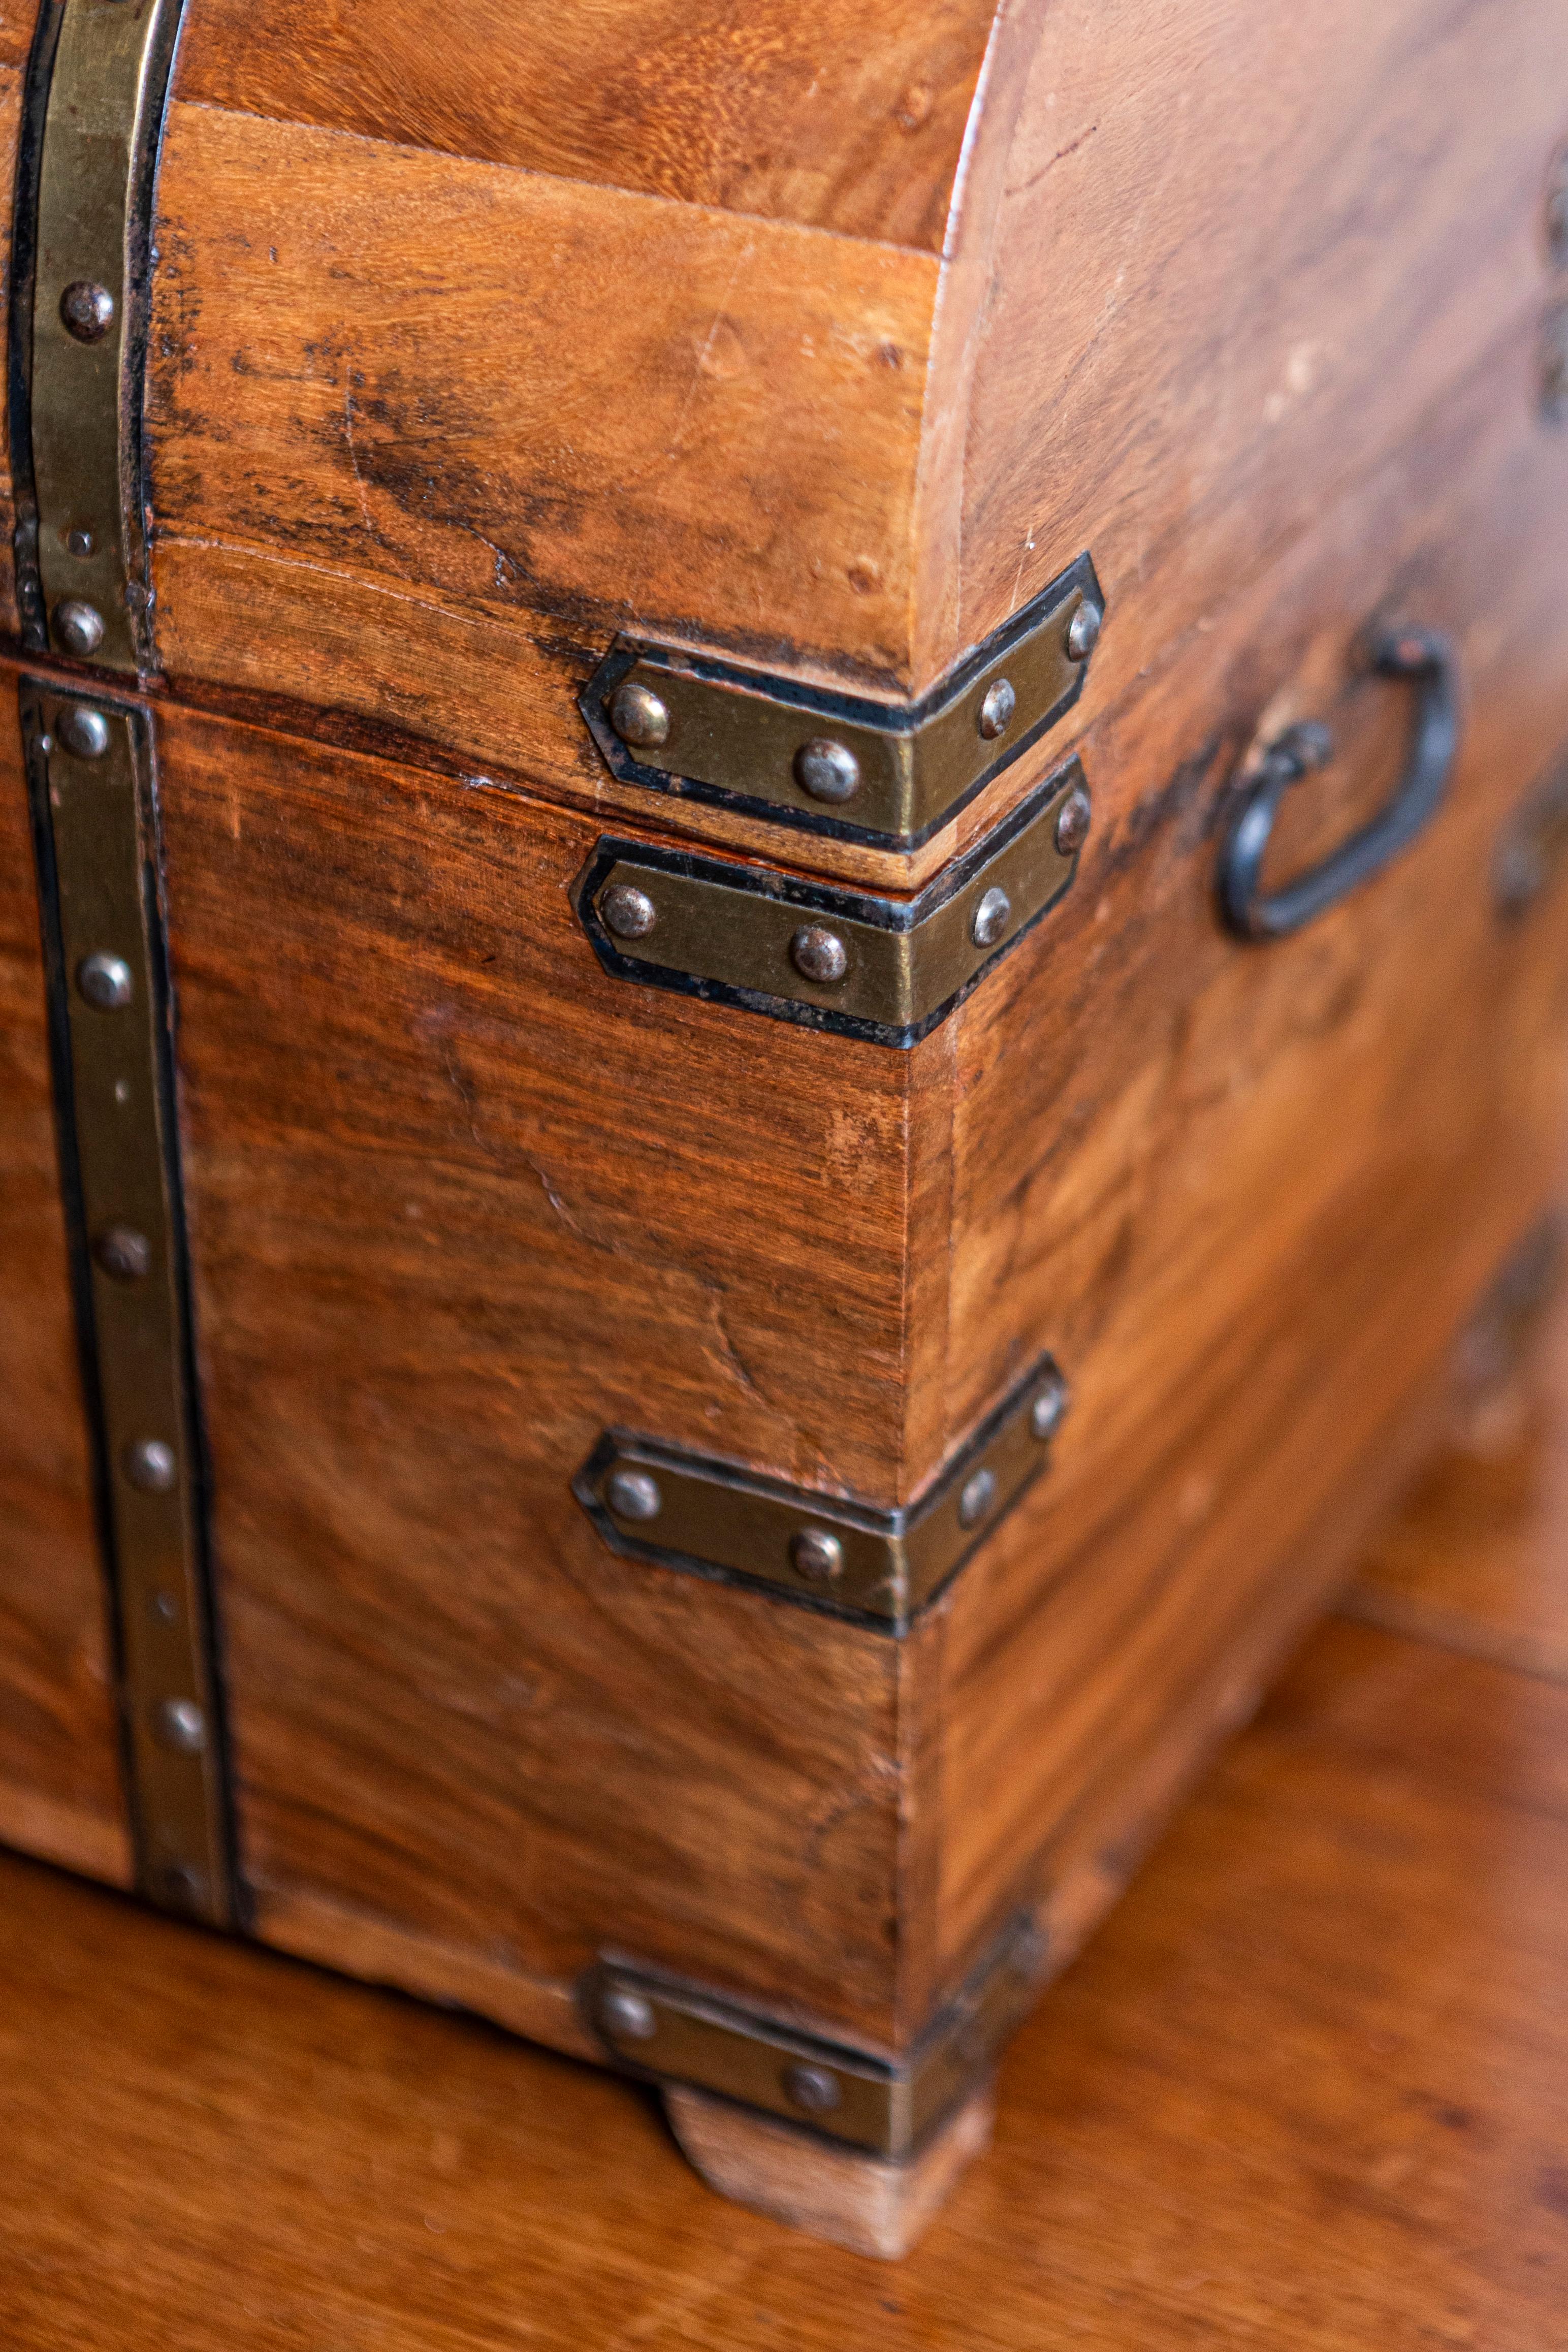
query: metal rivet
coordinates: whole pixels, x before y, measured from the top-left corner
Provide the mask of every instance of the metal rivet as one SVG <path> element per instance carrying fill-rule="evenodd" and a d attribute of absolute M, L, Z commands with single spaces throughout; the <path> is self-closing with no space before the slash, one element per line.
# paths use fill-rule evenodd
<path fill-rule="evenodd" d="M 1088 792 L 1078 786 L 1069 796 L 1058 814 L 1055 830 L 1055 845 L 1061 856 L 1071 856 L 1080 849 L 1089 835 L 1092 819 L 1092 803 Z"/>
<path fill-rule="evenodd" d="M 1012 911 L 1011 902 L 1006 891 L 995 887 L 984 892 L 975 909 L 970 925 L 971 939 L 977 947 L 988 948 L 999 940 L 1011 920 Z"/>
<path fill-rule="evenodd" d="M 602 893 L 599 901 L 599 913 L 607 929 L 619 938 L 639 940 L 652 931 L 657 920 L 657 911 L 653 900 L 646 892 L 629 883 L 613 883 Z"/>
<path fill-rule="evenodd" d="M 121 958 L 107 953 L 96 953 L 87 958 L 78 968 L 77 981 L 79 992 L 89 1003 L 102 1011 L 122 1009 L 131 1003 L 133 992 L 133 977 L 129 966 Z"/>
<path fill-rule="evenodd" d="M 1069 1401 L 1067 1384 L 1059 1373 L 1049 1374 L 1030 1406 L 1030 1424 L 1032 1434 L 1041 1442 L 1050 1440 L 1060 1426 L 1065 1415 Z"/>
<path fill-rule="evenodd" d="M 151 1438 L 136 1441 L 128 1446 L 122 1458 L 125 1475 L 129 1482 L 141 1491 L 151 1493 L 167 1493 L 175 1486 L 178 1475 L 178 1461 L 174 1451 L 165 1441 Z"/>
<path fill-rule="evenodd" d="M 68 286 L 61 297 L 59 310 L 62 321 L 74 339 L 84 343 L 96 343 L 103 339 L 114 319 L 116 308 L 114 297 L 104 285 L 80 279 Z"/>
<path fill-rule="evenodd" d="M 67 651 L 83 657 L 90 656 L 101 643 L 105 633 L 103 618 L 95 606 L 82 599 L 66 598 L 55 607 L 54 621 L 56 635 Z"/>
<path fill-rule="evenodd" d="M 841 2091 L 837 2078 L 826 2069 L 804 2063 L 789 2066 L 782 2076 L 782 2086 L 787 2095 L 795 2105 L 810 2114 L 825 2114 L 834 2111 L 841 2103 Z"/>
<path fill-rule="evenodd" d="M 126 1225 L 115 1225 L 106 1230 L 94 1244 L 92 1255 L 100 1270 L 119 1281 L 128 1282 L 141 1279 L 149 1272 L 152 1260 L 151 1244 L 144 1234 Z"/>
<path fill-rule="evenodd" d="M 840 804 L 852 799 L 862 782 L 859 762 L 847 747 L 831 739 L 812 739 L 800 746 L 794 757 L 793 772 L 800 788 L 817 801 Z"/>
<path fill-rule="evenodd" d="M 841 1575 L 844 1564 L 843 1545 L 837 1536 L 825 1529 L 808 1528 L 795 1534 L 789 1545 L 789 1559 L 797 1573 L 813 1581 L 832 1581 Z"/>
<path fill-rule="evenodd" d="M 997 1491 L 996 1475 L 988 1468 L 982 1467 L 972 1474 L 961 1490 L 958 1505 L 958 1517 L 961 1528 L 971 1528 L 984 1517 L 994 1502 Z"/>
<path fill-rule="evenodd" d="M 639 1522 L 652 1520 L 659 1515 L 663 1499 L 659 1486 L 652 1475 L 641 1469 L 621 1466 L 612 1471 L 604 1491 L 609 1507 L 619 1517 Z"/>
<path fill-rule="evenodd" d="M 60 740 L 70 752 L 82 759 L 97 759 L 102 757 L 109 748 L 110 736 L 109 724 L 101 711 L 76 705 L 66 709 L 59 721 L 58 731 Z"/>
<path fill-rule="evenodd" d="M 808 925 L 796 931 L 790 942 L 790 955 L 797 968 L 805 978 L 821 986 L 834 986 L 843 981 L 850 964 L 847 948 L 839 934 L 821 925 Z"/>
<path fill-rule="evenodd" d="M 1010 723 L 1016 709 L 1016 693 L 1009 681 L 1002 677 L 992 683 L 980 704 L 977 719 L 977 730 L 983 739 L 993 740 L 1000 736 Z"/>
<path fill-rule="evenodd" d="M 627 677 L 616 688 L 608 707 L 611 723 L 618 736 L 631 747 L 653 748 L 663 744 L 668 737 L 671 713 L 663 699 L 643 683 Z"/>
<path fill-rule="evenodd" d="M 1090 600 L 1084 599 L 1074 613 L 1066 635 L 1065 649 L 1069 658 L 1075 663 L 1086 660 L 1092 652 L 1100 635 L 1103 618 L 1102 608 Z"/>
<path fill-rule="evenodd" d="M 179 1622 L 179 1605 L 172 1594 L 160 1591 L 152 1595 L 149 1603 L 149 1614 L 155 1622 L 170 1627 Z"/>
<path fill-rule="evenodd" d="M 650 2041 L 657 2032 L 657 2019 L 653 2005 L 643 1997 L 623 1988 L 612 1988 L 602 1995 L 600 2004 L 600 2016 L 606 2029 L 612 2034 L 634 2041 Z"/>
<path fill-rule="evenodd" d="M 78 527 L 71 530 L 68 534 L 67 544 L 68 552 L 77 559 L 85 559 L 91 556 L 95 549 L 95 540 L 91 530 Z"/>
<path fill-rule="evenodd" d="M 179 1753 L 197 1754 L 205 1747 L 206 1726 L 204 1709 L 191 1699 L 170 1699 L 161 1703 L 155 1717 L 157 1734 L 163 1745 Z"/>

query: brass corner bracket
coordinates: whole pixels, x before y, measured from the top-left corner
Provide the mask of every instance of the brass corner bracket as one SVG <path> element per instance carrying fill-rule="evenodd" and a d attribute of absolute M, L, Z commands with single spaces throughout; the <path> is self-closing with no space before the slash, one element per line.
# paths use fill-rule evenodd
<path fill-rule="evenodd" d="M 853 892 L 778 872 L 623 838 L 601 838 L 573 889 L 573 902 L 601 963 L 612 975 L 884 1046 L 908 1049 L 941 1023 L 1071 887 L 1092 810 L 1081 763 L 1075 757 L 1038 788 L 1023 804 L 911 899 Z"/>
<path fill-rule="evenodd" d="M 1014 1920 L 957 1995 L 937 2015 L 904 2057 L 895 2061 L 805 2033 L 657 1972 L 608 1959 L 589 1974 L 581 1991 L 585 2013 L 613 2063 L 645 2078 L 709 2090 L 885 2159 L 906 2162 L 990 2072 L 1004 2042 L 1029 2013 L 1042 1981 L 1046 1945 L 1031 1916 Z"/>
<path fill-rule="evenodd" d="M 1069 1401 L 1068 1386 L 1052 1357 L 1042 1356 L 915 1500 L 901 1510 L 877 1510 L 837 1500 L 634 1433 L 613 1430 L 602 1436 L 573 1482 L 573 1491 L 606 1543 L 621 1554 L 671 1568 L 750 1584 L 898 1636 L 1019 1502 L 1044 1467 Z"/>
<path fill-rule="evenodd" d="M 1104 601 L 1091 558 L 1085 552 L 1025 607 L 964 657 L 920 700 L 903 705 L 813 689 L 784 677 L 633 637 L 620 637 L 585 688 L 579 707 L 605 762 L 619 779 L 833 837 L 908 851 L 916 848 L 1060 719 L 1077 699 L 1103 618 Z"/>

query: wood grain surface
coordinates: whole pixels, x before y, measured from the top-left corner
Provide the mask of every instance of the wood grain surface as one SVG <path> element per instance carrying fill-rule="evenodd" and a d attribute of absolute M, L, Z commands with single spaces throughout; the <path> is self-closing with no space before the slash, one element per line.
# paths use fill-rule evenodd
<path fill-rule="evenodd" d="M 121 1884 L 130 1881 L 131 1863 L 110 1672 L 107 1603 L 99 1566 L 61 1211 L 35 872 L 13 680 L 0 676 L 0 1837 L 67 1864 Z"/>
<path fill-rule="evenodd" d="M 895 2269 L 813 2242 L 714 2198 L 685 2167 L 642 2094 L 458 2017 L 423 2009 L 168 1923 L 21 1861 L 0 1863 L 0 2091 L 8 2192 L 0 2206 L 0 2326 L 15 2352 L 280 2352 L 327 2342 L 345 2352 L 769 2352 L 782 2343 L 811 2352 L 1026 2352 L 1063 2344 L 1106 2352 L 1361 2352 L 1465 2345 L 1531 2352 L 1555 2342 L 1568 2260 L 1568 2043 L 1559 1988 L 1568 1954 L 1568 1696 L 1550 1681 L 1385 1632 L 1339 1623 L 1322 1632 L 1173 1831 L 1111 1923 L 1043 2003 L 1003 2064 L 997 2139 L 914 2256 Z M 1521 1540 L 1520 1622 L 1550 1605 L 1529 1574 L 1561 1530 L 1530 1447 L 1494 1490 Z M 1426 1505 L 1418 1520 L 1456 1563 L 1464 1538 Z M 1484 1515 L 1467 1507 L 1464 1524 L 1491 1545 Z M 1559 1371 L 1552 1426 L 1568 1421 Z"/>
<path fill-rule="evenodd" d="M 1568 737 L 1568 634 L 1559 593 L 1562 446 L 1494 389 L 1526 352 L 1521 330 L 1488 355 L 1388 465 L 1327 508 L 1314 534 L 1147 667 L 1139 691 L 1092 730 L 1096 831 L 1065 903 L 915 1055 L 895 1055 L 608 980 L 568 902 L 597 834 L 587 817 L 538 800 L 168 709 L 161 748 L 196 1273 L 246 1858 L 267 1934 L 581 2045 L 569 1980 L 605 1946 L 873 2042 L 903 2043 L 1020 1900 L 1084 1923 L 1108 1833 L 1135 1836 L 1255 1690 L 1409 1461 L 1431 1377 L 1469 1305 L 1560 1178 L 1564 984 L 1550 894 L 1522 924 L 1495 919 L 1490 864 L 1501 827 Z M 885 1506 L 916 1490 L 1044 1346 L 1065 1363 L 1077 1395 L 1054 1469 L 900 1654 L 871 1633 L 607 1555 L 567 1486 L 602 1428 L 626 1424 L 821 1490 Z M 1454 635 L 1468 703 L 1466 749 L 1444 814 L 1400 866 L 1296 943 L 1242 950 L 1215 924 L 1213 866 L 1232 770 L 1291 718 L 1332 717 L 1340 758 L 1281 825 L 1287 867 L 1340 839 L 1392 784 L 1411 720 L 1406 696 L 1356 672 L 1358 631 L 1393 612 Z"/>
<path fill-rule="evenodd" d="M 1137 0 L 1108 17 L 1094 0 L 1050 6 L 1030 58 L 994 233 L 993 281 L 977 332 L 965 476 L 956 642 L 976 638 L 1053 575 L 1058 547 L 1092 543 L 1118 615 L 1095 686 L 1112 695 L 1154 648 L 1193 628 L 1228 590 L 1312 526 L 1326 499 L 1374 467 L 1515 318 L 1539 310 L 1547 292 L 1541 236 L 1547 164 L 1568 129 L 1568 23 L 1552 0 L 1508 0 L 1481 13 L 1406 0 L 1367 10 L 1345 0 L 1261 15 L 1245 0 Z M 1531 372 L 1497 381 L 1499 404 L 1522 411 L 1533 391 Z"/>
<path fill-rule="evenodd" d="M 420 1939 L 402 1979 L 474 2000 L 478 1971 L 512 1976 L 507 2016 L 610 1946 L 882 2040 L 891 2035 L 900 1826 L 898 1645 L 857 1627 L 609 1553 L 569 1486 L 606 1425 L 628 1425 L 839 1492 L 895 1493 L 904 1470 L 905 1056 L 704 1008 L 603 974 L 568 899 L 596 835 L 577 815 L 172 712 L 159 737 L 186 1132 L 185 1166 L 245 1862 L 264 1931 L 311 1948 L 359 1966 L 379 1923 Z"/>
<path fill-rule="evenodd" d="M 896 698 L 917 692 L 1089 545 L 1114 614 L 1077 725 L 1125 707 L 1153 659 L 1197 646 L 1215 612 L 1376 468 L 1511 327 L 1533 334 L 1547 291 L 1541 241 L 1544 173 L 1563 131 L 1568 38 L 1552 0 L 1505 0 L 1484 16 L 1404 0 L 1374 14 L 1330 0 L 1264 40 L 1241 0 L 1136 0 L 1111 26 L 1086 0 L 1009 10 L 987 36 L 979 5 L 828 21 L 819 7 L 789 25 L 703 8 L 670 47 L 662 7 L 597 5 L 572 32 L 606 68 L 562 79 L 559 32 L 483 70 L 499 20 L 484 11 L 471 53 L 431 45 L 428 0 L 396 0 L 361 47 L 362 9 L 273 4 L 276 41 L 231 5 L 192 17 L 162 175 L 150 397 L 160 661 L 187 689 L 274 698 L 284 726 L 397 730 L 438 757 L 579 803 L 635 805 L 588 748 L 572 696 L 620 627 Z M 914 864 L 831 843 L 788 846 L 825 871 L 917 880 L 1029 789 L 1039 765 L 1021 762 Z M 754 201 L 674 121 L 757 127 Z M 866 217 L 840 215 L 812 163 L 791 196 L 777 159 L 797 146 L 865 189 Z M 916 50 L 945 58 L 940 101 L 914 134 L 897 127 Z M 756 850 L 767 829 L 685 806 L 655 820 Z M 883 218 L 887 155 L 903 170 L 938 234 Z M 1533 397 L 1534 352 L 1493 389 L 1512 414 Z M 662 86 L 652 113 L 626 96 L 652 69 Z M 779 91 L 809 70 L 811 100 L 778 108 Z M 961 170 L 951 134 L 974 89 Z"/>
<path fill-rule="evenodd" d="M 323 8 L 298 0 L 199 0 L 183 38 L 178 89 L 182 100 L 329 130 L 935 252 L 943 245 L 955 175 L 994 10 L 993 0 L 942 0 L 912 11 L 899 0 L 876 0 L 852 13 L 828 0 L 579 0 L 568 13 L 543 0 L 467 0 L 461 42 L 451 39 L 449 13 L 434 0 L 332 0 Z"/>
<path fill-rule="evenodd" d="M 1342 1606 L 1357 1618 L 1568 1685 L 1568 1426 L 1556 1407 L 1568 1384 L 1568 1313 L 1561 1306 L 1522 1362 L 1473 1393 L 1461 1389 L 1450 1444 L 1368 1552 Z"/>
<path fill-rule="evenodd" d="M 1057 1353 L 1076 1391 L 1051 1473 L 954 1585 L 927 1639 L 940 1650 L 940 1976 L 948 1979 L 1018 1895 L 1030 1849 L 1048 1849 L 1047 1881 L 1098 1842 L 1074 1814 L 1097 1815 L 1179 1721 L 1214 1727 L 1248 1702 L 1268 1650 L 1332 1583 L 1420 1430 L 1425 1385 L 1473 1301 L 1560 1181 L 1568 1123 L 1562 1048 L 1568 985 L 1546 891 L 1522 926 L 1498 919 L 1492 859 L 1511 813 L 1568 742 L 1568 635 L 1557 586 L 1565 480 L 1557 444 L 1493 399 L 1490 362 L 1380 477 L 1329 509 L 1312 540 L 1224 611 L 1197 649 L 1153 668 L 1140 699 L 1103 737 L 1096 828 L 1071 898 L 919 1052 L 952 1070 L 953 1123 L 946 1344 L 937 1384 L 954 1426 L 1043 1346 Z M 1354 671 L 1355 635 L 1379 609 L 1450 632 L 1465 684 L 1466 732 L 1447 808 L 1400 864 L 1292 941 L 1239 952 L 1217 926 L 1211 895 L 1224 788 L 1251 742 L 1299 716 L 1332 718 L 1339 760 L 1290 813 L 1274 872 L 1291 873 L 1347 835 L 1390 787 L 1411 717 L 1400 696 Z"/>

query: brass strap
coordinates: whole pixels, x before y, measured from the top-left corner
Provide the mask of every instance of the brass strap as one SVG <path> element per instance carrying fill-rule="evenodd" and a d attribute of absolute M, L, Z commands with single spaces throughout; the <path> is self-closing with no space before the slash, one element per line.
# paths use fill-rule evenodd
<path fill-rule="evenodd" d="M 904 899 L 845 890 L 788 874 L 625 838 L 601 838 L 574 888 L 574 904 L 602 965 L 613 976 L 882 1045 L 907 1049 L 936 1027 L 1066 894 L 1075 879 L 1092 805 L 1082 765 L 1075 757 L 915 898 Z"/>
<path fill-rule="evenodd" d="M 24 273 L 13 307 L 13 418 L 18 447 L 17 570 L 28 643 L 123 674 L 152 667 L 141 425 L 147 327 L 150 225 L 160 139 L 183 0 L 55 0 L 46 9 L 34 47 L 18 192 Z"/>
<path fill-rule="evenodd" d="M 964 658 L 918 701 L 900 704 L 810 688 L 787 677 L 639 638 L 619 638 L 583 691 L 579 707 L 608 768 L 622 781 L 725 807 L 821 835 L 907 851 L 925 841 L 1061 719 L 1080 695 L 1103 615 L 1103 595 L 1087 552 Z"/>
<path fill-rule="evenodd" d="M 218 1926 L 234 1922 L 232 1835 L 205 1546 L 202 1466 L 175 1119 L 172 1006 L 162 914 L 152 723 L 147 711 L 24 678 L 19 701 L 37 862 L 62 1165 L 84 1381 L 96 1460 L 100 1529 L 116 1641 L 124 1749 L 140 1887 L 153 1901 Z"/>
<path fill-rule="evenodd" d="M 780 1597 L 864 1622 L 874 1630 L 897 1635 L 998 1528 L 1047 1465 L 1052 1441 L 1068 1408 L 1068 1385 L 1053 1359 L 1046 1354 L 983 1421 L 953 1460 L 904 1508 L 879 1510 L 752 1474 L 730 1464 L 621 1430 L 605 1433 L 574 1480 L 574 1493 L 609 1547 L 624 1555 L 668 1567 L 759 1586 Z"/>
<path fill-rule="evenodd" d="M 946 2005 L 908 2052 L 897 2061 L 819 2039 L 679 1980 L 609 1958 L 591 1973 L 583 1988 L 583 2007 L 610 2054 L 622 2067 L 657 2081 L 681 2083 L 713 2091 L 884 2158 L 905 2162 L 989 2074 L 1004 2042 L 1029 2013 L 1041 1984 L 1046 1956 L 1043 1938 L 1027 1913 L 1012 1923 L 953 2000 Z"/>

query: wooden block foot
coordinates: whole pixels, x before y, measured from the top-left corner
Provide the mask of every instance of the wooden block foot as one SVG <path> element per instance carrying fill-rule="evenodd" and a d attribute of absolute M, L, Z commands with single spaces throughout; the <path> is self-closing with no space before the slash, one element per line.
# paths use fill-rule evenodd
<path fill-rule="evenodd" d="M 880 2259 L 897 2260 L 909 2252 L 946 2200 L 964 2168 L 989 2144 L 994 2118 L 993 2090 L 988 2083 L 970 2098 L 912 2160 L 898 2164 L 835 2144 L 696 2089 L 667 2085 L 663 2095 L 671 2127 L 685 2156 L 706 2182 L 720 2193 L 811 2235 Z"/>

